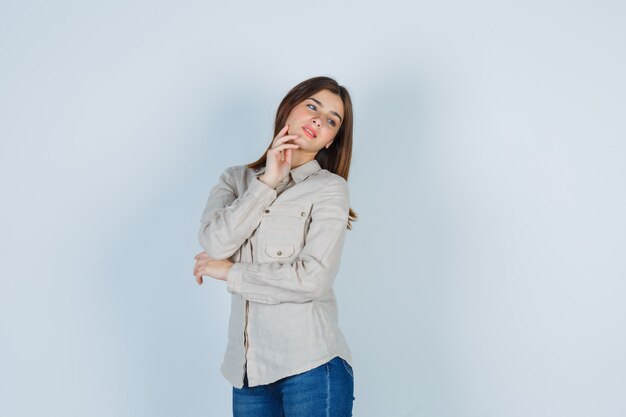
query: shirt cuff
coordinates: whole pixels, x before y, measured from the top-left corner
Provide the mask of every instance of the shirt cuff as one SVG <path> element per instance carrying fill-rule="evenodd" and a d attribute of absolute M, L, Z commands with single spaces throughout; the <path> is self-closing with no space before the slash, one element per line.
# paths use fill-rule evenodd
<path fill-rule="evenodd" d="M 227 275 L 227 292 L 235 294 L 241 294 L 242 288 L 243 275 L 244 265 L 243 263 L 234 263 L 231 267 Z"/>
<path fill-rule="evenodd" d="M 265 203 L 269 205 L 277 196 L 277 191 L 257 178 L 259 177 L 255 177 L 250 184 L 247 190 Z"/>

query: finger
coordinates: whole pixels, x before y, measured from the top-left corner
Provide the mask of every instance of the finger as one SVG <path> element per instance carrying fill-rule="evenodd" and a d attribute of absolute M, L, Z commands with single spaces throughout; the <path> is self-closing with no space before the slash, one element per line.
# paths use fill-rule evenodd
<path fill-rule="evenodd" d="M 274 143 L 279 139 L 285 136 L 291 136 L 293 135 L 289 135 L 288 132 L 289 125 L 286 124 L 277 134 L 274 138 L 273 137 L 272 143 Z"/>
<path fill-rule="evenodd" d="M 269 150 L 269 152 L 271 152 L 275 154 L 285 149 L 289 148 L 293 148 L 293 149 L 301 147 L 299 145 L 295 144 L 283 144 Z"/>
<path fill-rule="evenodd" d="M 196 280 L 199 285 L 202 285 L 203 281 L 203 279 L 201 275 L 200 276 L 196 276 Z"/>
<path fill-rule="evenodd" d="M 209 260 L 198 260 L 195 268 L 196 273 L 200 273 L 202 276 L 201 271 L 202 269 L 212 261 Z"/>
<path fill-rule="evenodd" d="M 199 259 L 201 257 L 208 257 L 208 256 L 205 251 L 201 252 L 196 255 L 195 255 L 194 259 Z"/>
<path fill-rule="evenodd" d="M 203 256 L 199 255 L 194 258 L 197 261 L 203 260 L 207 260 L 210 259 L 207 254 Z"/>
<path fill-rule="evenodd" d="M 297 135 L 288 135 L 280 137 L 279 137 L 273 141 L 271 148 L 281 145 L 283 143 L 291 141 L 297 138 L 299 136 Z"/>
<path fill-rule="evenodd" d="M 273 143 L 280 137 L 285 133 L 288 131 L 288 124 L 285 124 L 273 139 L 272 142 Z"/>
<path fill-rule="evenodd" d="M 277 161 L 285 161 L 284 154 L 283 150 L 297 148 L 297 144 L 294 148 L 294 146 L 286 146 L 283 148 L 277 149 L 273 152 L 268 155 L 268 158 L 276 158 Z"/>

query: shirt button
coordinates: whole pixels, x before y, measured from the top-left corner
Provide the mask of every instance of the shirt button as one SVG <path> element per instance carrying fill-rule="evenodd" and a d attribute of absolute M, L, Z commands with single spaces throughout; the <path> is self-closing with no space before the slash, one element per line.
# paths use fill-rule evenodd
<path fill-rule="evenodd" d="M 306 216 L 306 212 L 301 212 L 301 216 L 305 217 Z"/>
<path fill-rule="evenodd" d="M 271 211 L 269 209 L 265 209 L 265 213 L 269 213 Z"/>
<path fill-rule="evenodd" d="M 281 256 L 279 255 L 282 255 L 282 251 L 278 251 L 277 254 L 277 255 Z"/>

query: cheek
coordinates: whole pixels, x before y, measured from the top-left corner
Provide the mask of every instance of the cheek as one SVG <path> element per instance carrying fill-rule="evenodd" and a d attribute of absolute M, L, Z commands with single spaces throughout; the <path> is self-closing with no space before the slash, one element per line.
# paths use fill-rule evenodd
<path fill-rule="evenodd" d="M 328 129 L 325 133 L 324 131 L 324 138 L 323 136 L 324 142 L 324 147 L 329 142 L 334 139 L 335 135 L 335 132 L 329 132 Z"/>
<path fill-rule="evenodd" d="M 306 116 L 307 114 L 306 110 L 300 109 L 294 109 L 290 114 L 288 118 L 291 119 L 300 119 Z"/>

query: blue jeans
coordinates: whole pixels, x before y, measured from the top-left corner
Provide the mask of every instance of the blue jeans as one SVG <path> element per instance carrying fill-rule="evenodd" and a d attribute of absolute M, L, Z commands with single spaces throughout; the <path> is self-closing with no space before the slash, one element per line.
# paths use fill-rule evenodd
<path fill-rule="evenodd" d="M 233 417 L 352 417 L 353 393 L 354 389 L 353 370 L 345 360 L 337 356 L 324 364 L 302 373 L 286 377 L 269 384 L 252 387 L 248 387 L 247 375 L 244 379 L 244 386 L 240 389 L 233 387 L 232 403 L 233 403 Z"/>

